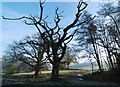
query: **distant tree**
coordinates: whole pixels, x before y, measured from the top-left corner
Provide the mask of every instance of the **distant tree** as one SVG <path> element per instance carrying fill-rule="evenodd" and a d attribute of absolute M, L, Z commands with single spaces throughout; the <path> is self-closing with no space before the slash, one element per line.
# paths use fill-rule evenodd
<path fill-rule="evenodd" d="M 116 40 L 117 44 L 119 41 L 118 39 L 120 39 L 120 30 L 119 30 L 119 27 L 120 27 L 119 25 L 119 19 L 120 19 L 120 16 L 118 14 L 120 14 L 120 10 L 118 9 L 119 7 L 115 7 L 115 6 L 114 7 L 112 3 L 105 3 L 105 4 L 101 4 L 101 9 L 98 11 L 99 16 L 102 16 L 106 18 L 106 17 L 109 17 L 109 19 L 113 27 L 114 26 L 114 30 L 113 31 L 116 31 L 116 34 L 118 37 L 113 38 Z M 117 45 L 120 47 L 120 44 Z M 108 20 L 108 18 L 107 19 Z M 119 38 L 117 39 L 117 38 Z"/>
<path fill-rule="evenodd" d="M 25 63 L 18 61 L 17 61 L 14 59 L 9 59 L 9 57 L 5 58 L 4 57 L 6 56 L 2 57 L 2 73 L 9 74 L 19 73 L 24 72 L 30 72 L 34 71 L 32 67 L 31 67 Z M 23 67 L 23 65 L 24 65 L 24 66 Z"/>
<path fill-rule="evenodd" d="M 10 61 L 12 60 L 7 60 L 9 59 L 5 57 L 7 56 L 3 56 L 2 59 L 2 73 L 9 74 L 7 75 L 12 74 L 13 74 L 17 72 L 18 71 L 19 71 L 17 67 L 14 63 L 15 62 Z M 12 62 L 12 63 L 11 64 L 11 62 Z"/>
<path fill-rule="evenodd" d="M 54 80 L 58 79 L 60 63 L 63 58 L 65 54 L 67 45 L 73 38 L 75 34 L 78 29 L 76 29 L 76 26 L 78 26 L 89 20 L 86 20 L 82 21 L 78 23 L 78 21 L 81 16 L 83 10 L 87 7 L 87 3 L 80 1 L 78 4 L 77 9 L 77 13 L 75 14 L 75 18 L 72 23 L 67 26 L 63 28 L 62 29 L 59 25 L 62 15 L 60 14 L 63 12 L 59 13 L 58 12 L 58 6 L 55 12 L 56 15 L 54 19 L 55 25 L 56 26 L 51 27 L 48 25 L 48 21 L 47 23 L 45 19 L 49 16 L 45 17 L 43 17 L 43 5 L 45 1 L 41 2 L 43 1 L 40 0 L 40 16 L 38 17 L 30 15 L 30 17 L 22 16 L 24 17 L 16 18 L 7 18 L 3 17 L 3 19 L 13 20 L 17 20 L 26 19 L 25 22 L 25 24 L 29 25 L 33 25 L 36 26 L 36 27 L 45 43 L 47 44 L 47 49 L 46 47 L 47 52 L 47 56 L 50 62 L 53 66 L 52 71 L 51 79 Z M 72 33 L 68 33 L 68 31 L 71 31 L 69 30 L 73 31 Z"/>
<path fill-rule="evenodd" d="M 96 22 L 97 26 L 99 30 L 99 36 L 98 34 L 99 42 L 98 44 L 100 44 L 98 45 L 104 48 L 107 54 L 107 58 L 109 66 L 109 68 L 115 68 L 117 63 L 117 67 L 119 65 L 118 62 L 119 61 L 120 63 L 120 57 L 119 59 L 120 54 L 119 49 L 120 51 L 120 39 L 119 41 L 120 37 L 119 22 L 119 18 L 118 13 L 120 13 L 120 12 L 116 7 L 111 4 L 113 3 L 106 3 L 108 4 L 103 4 L 102 3 L 101 8 L 98 12 L 98 15 L 99 17 Z"/>
<path fill-rule="evenodd" d="M 58 69 L 62 70 L 66 70 L 67 68 L 66 69 L 66 64 L 64 63 L 62 64 L 60 64 L 60 68 Z"/>
<path fill-rule="evenodd" d="M 75 53 L 75 51 L 71 49 L 67 49 L 63 59 L 62 61 L 64 61 L 67 69 L 69 69 L 69 67 L 71 63 L 78 64 L 78 56 L 76 51 Z"/>
<path fill-rule="evenodd" d="M 8 47 L 9 50 L 7 50 L 5 55 L 7 56 L 9 60 L 12 59 L 10 60 L 19 61 L 17 60 L 21 61 L 26 64 L 33 68 L 33 69 L 35 72 L 35 77 L 37 77 L 41 74 L 41 70 L 45 64 L 45 62 L 47 61 L 47 57 L 46 59 L 44 55 L 45 51 L 45 48 L 46 50 L 44 42 L 40 38 L 39 34 L 36 34 L 32 36 L 33 37 L 27 36 L 24 40 L 17 42 L 12 43 L 14 44 L 9 45 L 9 49 Z"/>
<path fill-rule="evenodd" d="M 99 67 L 99 70 L 102 71 L 100 60 L 99 49 L 96 43 L 97 41 L 97 36 L 96 38 L 97 33 L 97 29 L 96 25 L 95 25 L 93 20 L 91 21 L 89 21 L 90 20 L 92 19 L 92 15 L 90 14 L 86 11 L 84 11 L 84 15 L 83 15 L 81 20 L 88 20 L 88 21 L 89 22 L 87 22 L 83 24 L 78 28 L 80 28 L 76 35 L 77 35 L 76 41 L 79 42 L 77 44 L 79 45 L 76 45 L 80 47 L 79 51 L 80 50 L 84 50 L 87 54 L 88 55 L 82 55 L 85 57 L 89 57 L 89 55 L 92 55 L 94 59 L 95 58 Z"/>

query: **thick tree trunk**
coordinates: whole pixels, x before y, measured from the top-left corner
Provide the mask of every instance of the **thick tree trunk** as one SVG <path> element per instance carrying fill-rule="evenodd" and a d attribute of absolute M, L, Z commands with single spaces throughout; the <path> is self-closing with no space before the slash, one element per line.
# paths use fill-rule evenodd
<path fill-rule="evenodd" d="M 51 80 L 56 81 L 58 80 L 59 72 L 60 63 L 59 62 L 55 62 L 53 65 L 52 69 L 52 73 Z"/>
<path fill-rule="evenodd" d="M 41 73 L 41 70 L 36 70 L 34 75 L 35 77 L 39 77 Z"/>
<path fill-rule="evenodd" d="M 35 72 L 34 76 L 37 77 L 39 77 L 41 73 L 41 68 L 39 67 L 41 67 L 39 63 L 35 65 L 37 66 L 34 67 Z"/>

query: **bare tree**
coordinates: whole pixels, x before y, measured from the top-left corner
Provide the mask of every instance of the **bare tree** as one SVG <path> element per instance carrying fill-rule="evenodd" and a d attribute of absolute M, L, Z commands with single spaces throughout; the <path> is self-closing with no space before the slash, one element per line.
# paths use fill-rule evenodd
<path fill-rule="evenodd" d="M 104 3 L 106 4 L 101 4 L 101 8 L 98 12 L 98 18 L 96 22 L 97 26 L 98 30 L 99 28 L 99 33 L 98 37 L 99 39 L 99 43 L 97 43 L 97 44 L 105 49 L 107 57 L 108 65 L 109 63 L 109 68 L 114 68 L 120 64 L 115 63 L 120 61 L 119 57 L 120 55 L 119 49 L 120 51 L 120 39 L 119 41 L 120 37 L 119 22 L 119 18 L 120 18 L 118 14 L 120 13 L 119 9 L 117 8 L 120 8 L 112 5 L 114 4 L 110 3 Z"/>
<path fill-rule="evenodd" d="M 118 28 L 120 28 L 119 24 L 119 20 L 120 18 L 118 14 L 120 13 L 119 8 L 120 7 L 116 7 L 112 5 L 114 4 L 110 3 L 105 4 L 107 3 L 103 4 L 101 4 L 101 8 L 98 12 L 99 16 L 102 16 L 106 18 L 107 17 L 109 17 L 110 22 L 112 22 L 112 24 L 114 27 L 115 28 L 111 31 L 115 31 L 115 34 L 113 34 L 115 42 L 116 42 L 119 47 L 120 47 L 120 41 L 119 43 L 120 35 L 120 29 Z M 108 19 L 107 18 L 107 20 L 108 20 Z"/>
<path fill-rule="evenodd" d="M 75 51 L 71 49 L 67 49 L 63 59 L 62 61 L 64 61 L 67 69 L 69 69 L 69 67 L 71 63 L 78 64 L 78 59 L 77 52 L 75 52 Z"/>
<path fill-rule="evenodd" d="M 80 1 L 78 4 L 77 9 L 77 13 L 75 14 L 75 18 L 72 23 L 67 26 L 63 28 L 62 29 L 59 25 L 62 15 L 60 14 L 63 12 L 59 13 L 58 12 L 59 8 L 57 6 L 55 13 L 56 15 L 54 19 L 55 24 L 56 25 L 51 28 L 46 20 L 45 19 L 49 16 L 43 17 L 43 5 L 45 2 L 44 0 L 43 2 L 40 0 L 40 13 L 39 18 L 35 16 L 30 15 L 30 17 L 22 16 L 24 17 L 16 18 L 7 18 L 3 17 L 3 19 L 13 20 L 17 20 L 26 19 L 24 20 L 25 24 L 29 25 L 33 25 L 36 26 L 36 27 L 45 43 L 47 44 L 47 56 L 50 62 L 53 66 L 52 70 L 52 74 L 51 79 L 56 80 L 54 79 L 58 79 L 59 71 L 59 69 L 60 63 L 63 58 L 64 57 L 67 45 L 73 38 L 75 34 L 78 29 L 76 29 L 76 26 L 78 26 L 89 20 L 85 20 L 78 23 L 78 21 L 81 15 L 83 10 L 87 7 L 87 3 Z M 74 31 L 72 33 L 68 33 L 68 31 L 72 31 L 70 30 Z M 28 20 L 30 21 L 27 21 Z"/>
<path fill-rule="evenodd" d="M 33 37 L 27 36 L 24 40 L 17 42 L 12 43 L 14 44 L 9 45 L 9 49 L 8 47 L 9 50 L 7 50 L 5 55 L 9 58 L 9 60 L 11 59 L 15 61 L 21 61 L 26 64 L 33 68 L 33 69 L 35 72 L 34 76 L 37 77 L 39 77 L 40 73 L 41 75 L 41 70 L 45 65 L 46 60 L 47 62 L 47 57 L 46 59 L 44 55 L 45 51 L 45 46 L 43 41 L 42 40 L 41 38 L 40 40 L 40 36 L 39 34 L 35 34 Z"/>
<path fill-rule="evenodd" d="M 89 54 L 85 55 L 83 55 L 87 57 L 89 55 L 93 55 L 93 56 L 95 59 L 99 67 L 99 70 L 102 71 L 100 60 L 100 57 L 98 49 L 99 51 L 99 49 L 96 43 L 95 45 L 96 40 L 97 42 L 96 33 L 97 35 L 96 31 L 97 33 L 97 28 L 94 24 L 94 21 L 89 21 L 83 24 L 79 27 L 81 29 L 77 32 L 77 36 L 78 36 L 76 40 L 78 41 L 78 45 L 76 46 L 80 46 L 82 49 L 81 50 L 87 51 L 85 52 Z M 86 11 L 85 10 L 83 17 L 82 21 L 83 20 L 91 20 L 92 19 L 92 15 L 90 14 Z"/>

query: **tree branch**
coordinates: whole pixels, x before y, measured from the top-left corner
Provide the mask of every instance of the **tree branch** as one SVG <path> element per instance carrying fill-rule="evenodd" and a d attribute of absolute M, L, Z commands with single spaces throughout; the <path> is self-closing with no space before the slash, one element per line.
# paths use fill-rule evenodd
<path fill-rule="evenodd" d="M 17 59 L 20 61 L 22 61 L 32 67 L 34 67 L 34 65 L 32 65 L 28 62 L 22 59 Z"/>
<path fill-rule="evenodd" d="M 19 18 L 7 18 L 3 16 L 2 15 L 3 19 L 12 20 L 16 20 L 27 19 L 34 20 L 32 18 L 24 16 Z"/>
<path fill-rule="evenodd" d="M 77 11 L 75 20 L 69 25 L 65 28 L 64 28 L 63 32 L 64 30 L 64 34 L 61 38 L 60 41 L 64 39 L 66 37 L 67 33 L 68 30 L 74 27 L 77 27 L 75 26 L 79 19 L 81 15 L 81 11 L 82 11 L 87 7 L 87 3 L 83 2 L 79 2 L 77 7 L 78 9 L 78 11 Z M 82 5 L 82 4 L 86 5 L 81 9 L 80 9 Z M 85 20 L 83 23 L 82 21 L 79 25 L 83 24 L 84 22 L 85 24 Z"/>

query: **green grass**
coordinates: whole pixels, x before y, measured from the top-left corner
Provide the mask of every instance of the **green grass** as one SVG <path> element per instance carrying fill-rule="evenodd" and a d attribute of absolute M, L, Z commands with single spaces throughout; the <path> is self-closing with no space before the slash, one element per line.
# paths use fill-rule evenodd
<path fill-rule="evenodd" d="M 5 85 L 18 84 L 29 84 L 29 85 L 33 83 L 33 86 L 35 82 L 35 85 L 40 85 L 38 86 L 43 85 L 93 85 L 93 87 L 96 85 L 112 85 L 114 87 L 119 87 L 119 84 L 114 83 L 104 82 L 90 81 L 82 80 L 84 81 L 79 80 L 79 78 L 69 78 L 71 79 L 65 78 L 65 79 L 58 82 L 54 82 L 49 80 L 51 79 L 46 77 L 48 76 L 49 78 L 51 74 L 51 72 L 42 72 L 41 76 L 44 78 L 19 78 L 19 76 L 24 75 L 32 75 L 35 73 L 19 73 L 12 75 L 17 77 L 18 78 L 6 77 L 5 77 L 1 80 L 3 80 L 3 84 Z M 60 70 L 60 75 L 63 75 L 61 76 L 60 77 L 60 78 L 64 78 L 66 76 L 64 76 L 65 74 L 69 74 L 71 72 L 85 72 L 85 74 L 91 73 L 89 72 L 91 71 L 81 70 Z"/>
<path fill-rule="evenodd" d="M 85 70 L 61 70 L 60 69 L 59 74 L 64 75 L 62 74 L 67 74 L 71 72 L 83 72 Z M 12 76 L 16 76 L 25 75 L 33 75 L 35 73 L 15 73 L 17 74 L 13 74 Z M 47 73 L 45 74 L 50 74 L 51 72 L 52 71 L 48 71 L 44 72 L 43 70 L 42 74 Z"/>
<path fill-rule="evenodd" d="M 61 70 L 60 69 L 59 74 L 67 74 L 71 72 L 81 72 L 83 70 Z"/>
<path fill-rule="evenodd" d="M 33 75 L 35 73 L 14 73 L 16 74 L 12 74 L 11 76 L 15 76 L 26 75 Z"/>
<path fill-rule="evenodd" d="M 59 78 L 65 78 L 65 76 L 69 76 L 67 77 L 71 76 L 71 72 L 73 76 L 74 77 L 73 73 L 76 73 L 77 75 L 77 72 L 84 72 L 84 75 L 86 75 L 90 73 L 91 73 L 91 71 L 85 70 L 60 70 L 59 73 L 60 77 L 59 75 Z M 29 75 L 29 78 L 36 78 L 31 76 L 35 73 L 17 73 L 10 76 L 16 76 L 20 77 Z M 38 77 L 50 77 L 51 75 L 51 71 L 42 71 L 41 75 Z M 81 78 L 83 75 L 82 73 L 79 77 Z"/>
<path fill-rule="evenodd" d="M 12 74 L 12 76 L 16 76 L 25 75 L 33 75 L 35 73 L 33 72 L 29 73 L 18 73 Z M 50 71 L 43 71 L 40 73 L 45 74 L 43 73 L 49 74 L 52 72 Z"/>

